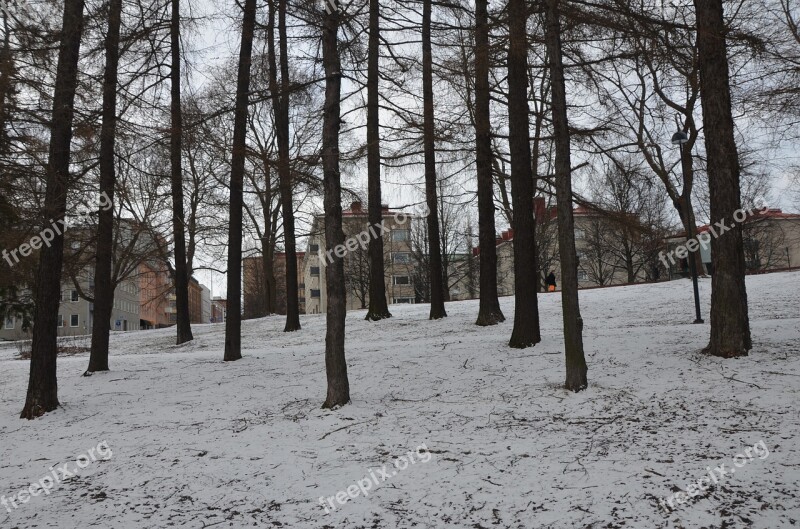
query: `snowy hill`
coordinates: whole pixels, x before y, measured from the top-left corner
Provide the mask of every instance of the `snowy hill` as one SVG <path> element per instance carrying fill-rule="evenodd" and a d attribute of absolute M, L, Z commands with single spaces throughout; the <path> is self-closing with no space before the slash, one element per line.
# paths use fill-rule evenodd
<path fill-rule="evenodd" d="M 512 327 L 513 297 L 500 300 L 508 321 L 494 328 L 476 328 L 477 301 L 450 303 L 445 321 L 427 321 L 428 305 L 391 307 L 394 319 L 377 323 L 363 321 L 363 311 L 348 314 L 346 347 L 353 403 L 333 413 L 319 409 L 325 397 L 324 316 L 303 316 L 303 331 L 286 335 L 282 316 L 243 323 L 243 361 L 222 363 L 224 325 L 195 326 L 195 342 L 176 348 L 172 329 L 112 335 L 111 372 L 84 378 L 88 355 L 59 358 L 59 395 L 63 408 L 31 423 L 18 419 L 27 385 L 28 362 L 17 359 L 14 344 L 0 344 L 0 496 L 16 498 L 17 508 L 0 508 L 0 527 L 207 527 L 376 528 L 753 527 L 770 529 L 800 525 L 800 272 L 748 277 L 748 289 L 754 348 L 746 359 L 722 360 L 699 355 L 708 338 L 708 325 L 694 325 L 690 281 L 581 291 L 590 388 L 576 396 L 561 389 L 564 373 L 559 294 L 540 295 L 543 342 L 531 349 L 513 351 L 506 346 Z M 717 481 L 667 514 L 658 505 L 723 465 L 737 473 L 713 473 Z M 22 503 L 19 493 L 67 465 L 74 475 Z M 334 498 L 360 482 L 364 490 L 342 505 Z M 703 313 L 707 321 L 711 280 L 702 279 Z M 85 469 L 77 469 L 75 460 L 91 451 Z M 406 467 L 391 464 L 405 454 Z M 110 450 L 96 457 L 103 440 Z"/>

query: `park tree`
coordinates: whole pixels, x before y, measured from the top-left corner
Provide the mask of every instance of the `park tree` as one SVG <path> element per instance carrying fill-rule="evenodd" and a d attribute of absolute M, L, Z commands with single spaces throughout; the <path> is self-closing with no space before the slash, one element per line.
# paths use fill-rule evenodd
<path fill-rule="evenodd" d="M 246 142 L 248 123 L 248 111 L 250 92 L 252 53 L 256 19 L 256 0 L 246 0 L 244 6 L 237 84 L 234 124 L 230 186 L 230 204 L 228 256 L 228 318 L 226 322 L 224 361 L 235 361 L 241 359 L 241 297 L 243 200 L 243 188 L 247 147 Z"/>

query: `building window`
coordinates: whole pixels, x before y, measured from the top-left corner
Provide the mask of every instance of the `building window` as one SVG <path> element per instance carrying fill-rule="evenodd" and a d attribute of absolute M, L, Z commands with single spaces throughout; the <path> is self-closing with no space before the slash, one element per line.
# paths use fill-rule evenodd
<path fill-rule="evenodd" d="M 319 276 L 320 274 L 320 267 L 316 266 L 312 266 L 311 268 L 310 266 L 310 275 L 313 276 Z"/>
<path fill-rule="evenodd" d="M 410 231 L 406 229 L 401 230 L 391 230 L 391 240 L 395 242 L 406 242 L 410 240 Z"/>
<path fill-rule="evenodd" d="M 7 330 L 11 330 L 15 328 L 15 321 L 13 317 L 11 316 L 7 316 L 5 320 L 5 329 Z"/>
<path fill-rule="evenodd" d="M 74 302 L 78 302 L 80 298 L 79 299 L 79 294 L 77 290 L 72 290 L 71 293 L 71 301 Z"/>
<path fill-rule="evenodd" d="M 404 298 L 393 298 L 393 304 L 413 304 L 414 302 L 414 298 L 406 297 L 402 297 Z"/>
<path fill-rule="evenodd" d="M 74 328 L 79 326 L 79 315 L 74 314 L 70 316 L 70 326 Z"/>
<path fill-rule="evenodd" d="M 314 253 L 318 253 L 319 251 L 319 245 L 317 244 L 310 244 L 309 247 L 309 252 Z"/>
<path fill-rule="evenodd" d="M 410 283 L 410 277 L 408 276 L 393 276 L 393 284 L 396 285 L 409 285 Z"/>
<path fill-rule="evenodd" d="M 581 281 L 586 281 L 588 280 L 588 276 L 587 272 L 583 270 L 579 270 L 578 273 L 578 280 Z"/>
<path fill-rule="evenodd" d="M 575 233 L 574 231 L 576 241 L 577 240 L 583 239 L 585 238 L 585 234 L 584 230 L 580 229 L 575 229 Z"/>
<path fill-rule="evenodd" d="M 318 289 L 311 289 L 311 298 L 320 298 L 321 296 L 321 291 Z"/>
<path fill-rule="evenodd" d="M 396 252 L 392 254 L 392 259 L 393 263 L 402 264 L 407 264 L 411 262 L 411 254 L 407 252 Z"/>

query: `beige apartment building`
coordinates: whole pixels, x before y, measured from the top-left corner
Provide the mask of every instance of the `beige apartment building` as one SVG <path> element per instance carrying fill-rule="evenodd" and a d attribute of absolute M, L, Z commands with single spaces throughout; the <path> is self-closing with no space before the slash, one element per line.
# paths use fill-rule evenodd
<path fill-rule="evenodd" d="M 345 277 L 347 297 L 347 310 L 355 310 L 369 307 L 369 264 L 367 244 L 381 228 L 370 226 L 367 211 L 360 202 L 353 202 L 350 208 L 343 212 L 343 229 L 346 244 L 337 257 L 334 249 L 326 249 L 324 233 L 324 215 L 318 215 L 314 217 L 308 242 L 308 249 L 303 260 L 305 309 L 306 314 L 321 314 L 327 311 L 327 290 L 325 282 L 325 266 L 333 259 L 344 258 Z M 417 299 L 413 282 L 415 263 L 412 252 L 411 222 L 413 217 L 400 211 L 390 210 L 389 205 L 383 205 L 384 268 L 387 302 L 391 304 L 415 303 Z"/>

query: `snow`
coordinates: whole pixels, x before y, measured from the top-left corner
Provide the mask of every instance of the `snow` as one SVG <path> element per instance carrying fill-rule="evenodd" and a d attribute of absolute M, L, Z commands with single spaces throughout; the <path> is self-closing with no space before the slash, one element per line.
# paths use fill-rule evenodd
<path fill-rule="evenodd" d="M 800 522 L 800 411 L 800 271 L 747 278 L 754 349 L 746 359 L 722 360 L 699 354 L 708 339 L 708 325 L 695 325 L 690 281 L 581 291 L 590 388 L 576 395 L 565 391 L 559 294 L 540 294 L 543 341 L 534 348 L 513 351 L 506 346 L 512 327 L 513 297 L 500 300 L 508 321 L 496 327 L 476 328 L 477 301 L 449 303 L 447 320 L 428 321 L 428 306 L 391 306 L 395 318 L 377 323 L 364 321 L 362 310 L 347 314 L 347 352 L 352 404 L 333 412 L 319 409 L 325 396 L 324 316 L 302 316 L 303 331 L 284 334 L 282 316 L 243 323 L 243 361 L 223 364 L 224 325 L 194 326 L 195 342 L 176 348 L 172 330 L 114 334 L 110 372 L 83 378 L 87 354 L 59 358 L 59 395 L 63 408 L 33 422 L 18 420 L 27 384 L 28 362 L 17 359 L 14 344 L 0 344 L 0 494 L 8 498 L 106 440 L 114 455 L 93 462 L 77 476 L 7 512 L 0 506 L 0 527 L 95 527 L 490 528 L 796 527 Z M 768 458 L 757 457 L 707 491 L 666 516 L 656 503 L 699 479 L 762 440 L 769 450 Z M 369 491 L 326 513 L 318 498 L 332 496 L 422 444 L 430 450 L 431 460 L 416 462 Z M 700 280 L 703 314 L 708 319 L 710 279 Z"/>

